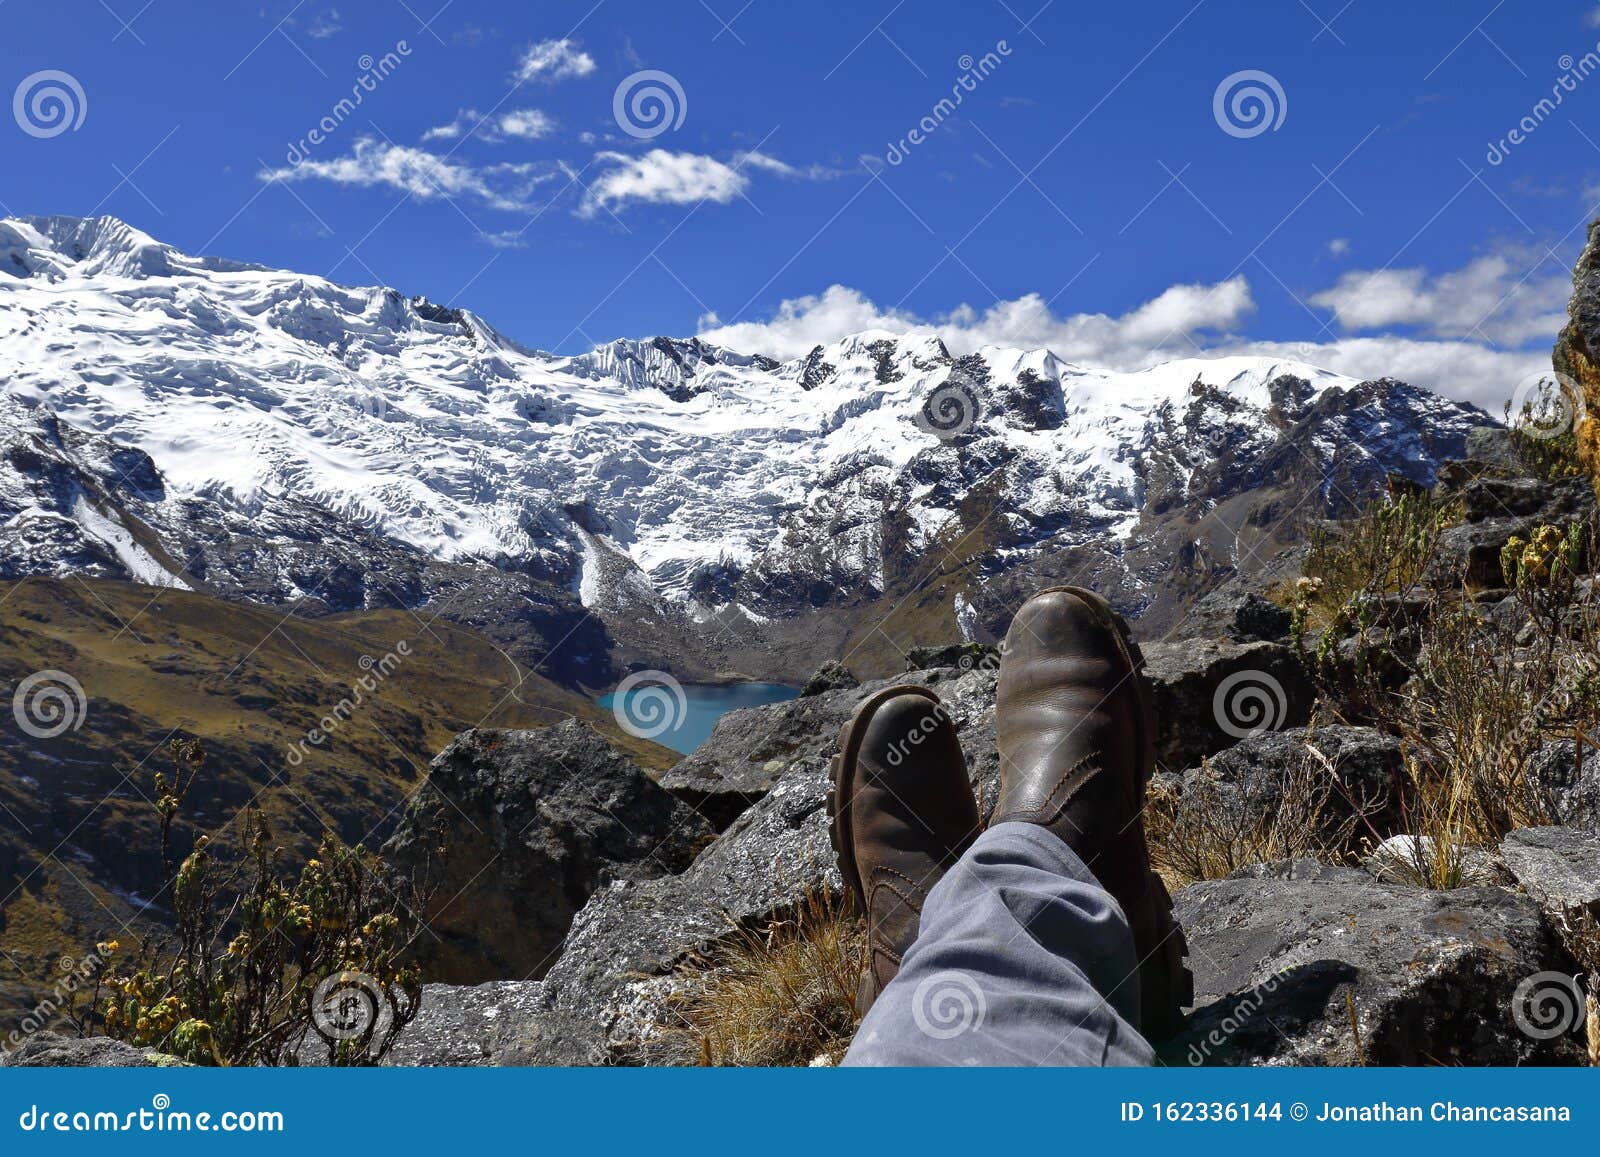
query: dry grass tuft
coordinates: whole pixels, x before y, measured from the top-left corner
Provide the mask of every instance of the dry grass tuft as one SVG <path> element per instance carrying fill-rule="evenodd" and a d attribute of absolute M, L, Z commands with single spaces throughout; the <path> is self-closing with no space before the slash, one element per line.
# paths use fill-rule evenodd
<path fill-rule="evenodd" d="M 669 1001 L 665 1034 L 681 1044 L 675 1050 L 683 1063 L 722 1066 L 804 1066 L 823 1056 L 836 1065 L 848 1047 L 859 1019 L 855 1001 L 865 953 L 865 935 L 859 918 L 848 898 L 820 890 L 810 891 L 795 911 L 756 930 L 738 925 L 721 943 L 680 967 L 681 988 Z"/>
<path fill-rule="evenodd" d="M 1198 881 L 1221 879 L 1244 867 L 1267 862 L 1306 858 L 1335 862 L 1343 860 L 1360 821 L 1360 813 L 1341 816 L 1339 808 L 1330 806 L 1336 788 L 1334 777 L 1318 767 L 1309 749 L 1304 760 L 1281 780 L 1281 792 L 1270 802 L 1243 799 L 1236 786 L 1222 782 L 1205 766 L 1199 778 L 1183 792 L 1153 784 L 1144 816 L 1153 864 L 1170 888 L 1177 889 Z"/>

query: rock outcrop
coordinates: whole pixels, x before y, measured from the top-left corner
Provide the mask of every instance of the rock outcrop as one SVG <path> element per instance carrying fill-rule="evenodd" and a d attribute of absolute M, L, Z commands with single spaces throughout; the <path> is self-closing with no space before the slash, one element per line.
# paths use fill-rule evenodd
<path fill-rule="evenodd" d="M 1512 1011 L 1517 984 L 1560 959 L 1560 949 L 1533 900 L 1502 888 L 1463 888 L 1445 893 L 1379 883 L 1363 872 L 1302 861 L 1254 869 L 1230 879 L 1197 884 L 1178 893 L 1174 908 L 1191 944 L 1198 1002 L 1185 1032 L 1162 1050 L 1171 1064 L 1409 1065 L 1574 1063 L 1578 1046 L 1571 1036 L 1538 1039 L 1520 1030 Z"/>
<path fill-rule="evenodd" d="M 0 1053 L 0 1067 L 165 1067 L 183 1064 L 175 1058 L 149 1049 L 139 1049 L 119 1041 L 103 1037 L 77 1038 L 50 1032 L 40 1032 L 25 1039 L 13 1049 Z"/>
<path fill-rule="evenodd" d="M 1568 306 L 1569 319 L 1557 338 L 1552 360 L 1554 369 L 1575 384 L 1582 396 L 1582 412 L 1577 431 L 1579 452 L 1596 483 L 1600 486 L 1600 220 L 1589 225 L 1586 243 L 1575 265 L 1573 276 L 1573 293 Z"/>
<path fill-rule="evenodd" d="M 426 896 L 419 948 L 431 977 L 461 983 L 541 976 L 551 965 L 574 916 L 595 890 L 620 877 L 645 878 L 683 870 L 711 835 L 709 825 L 586 726 L 570 721 L 536 731 L 476 730 L 463 733 L 436 758 L 384 855 L 411 889 Z"/>

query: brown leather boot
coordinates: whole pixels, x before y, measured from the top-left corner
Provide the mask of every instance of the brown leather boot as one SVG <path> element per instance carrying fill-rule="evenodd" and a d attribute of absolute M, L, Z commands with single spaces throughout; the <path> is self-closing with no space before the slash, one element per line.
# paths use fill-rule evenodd
<path fill-rule="evenodd" d="M 982 824 L 954 726 L 932 690 L 905 684 L 885 689 L 864 700 L 841 730 L 838 753 L 832 760 L 833 785 L 828 795 L 830 833 L 843 876 L 867 922 L 868 956 L 858 991 L 857 1012 L 863 1014 L 898 971 L 902 957 L 917 936 L 922 908 L 929 892 L 978 835 Z"/>
<path fill-rule="evenodd" d="M 1148 1039 L 1157 1040 L 1172 1036 L 1182 1024 L 1182 1007 L 1193 1001 L 1192 978 L 1184 963 L 1187 948 L 1164 884 L 1151 868 L 1141 813 L 1154 766 L 1154 712 L 1141 656 L 1124 622 L 1101 597 L 1080 588 L 1058 587 L 1037 593 L 1019 610 L 1006 637 L 997 690 L 997 727 L 1000 764 L 999 798 L 990 824 L 1017 820 L 1047 827 L 1074 850 L 1118 903 L 1132 927 L 1139 964 L 1140 1029 Z"/>

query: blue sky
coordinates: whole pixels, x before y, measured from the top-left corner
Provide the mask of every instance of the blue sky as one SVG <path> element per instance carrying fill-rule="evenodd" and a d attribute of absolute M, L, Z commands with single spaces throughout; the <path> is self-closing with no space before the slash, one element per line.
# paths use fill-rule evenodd
<path fill-rule="evenodd" d="M 1583 229 L 1600 204 L 1600 74 L 1600 12 L 1588 2 L 1308 0 L 1100 4 L 1037 0 L 891 0 L 798 4 L 767 0 L 591 0 L 522 4 L 467 0 L 272 1 L 260 6 L 159 0 L 5 4 L 5 82 L 16 124 L 0 120 L 0 213 L 115 214 L 175 246 L 415 293 L 470 308 L 525 344 L 571 354 L 613 337 L 702 333 L 781 357 L 867 325 L 938 325 L 954 346 L 1047 345 L 1074 360 L 1130 366 L 1201 350 L 1283 352 L 1365 376 L 1388 372 L 1491 404 L 1546 361 Z M 59 81 L 64 72 L 82 94 L 66 127 L 28 99 Z M 627 94 L 654 84 L 673 106 L 665 125 L 628 112 Z M 1249 97 L 1234 111 L 1227 97 L 1252 86 L 1272 107 L 1263 126 Z"/>

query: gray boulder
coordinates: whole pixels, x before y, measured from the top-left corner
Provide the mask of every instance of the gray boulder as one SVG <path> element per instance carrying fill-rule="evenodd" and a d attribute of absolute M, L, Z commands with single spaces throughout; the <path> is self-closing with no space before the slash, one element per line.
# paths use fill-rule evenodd
<path fill-rule="evenodd" d="M 513 986 L 428 986 L 420 1015 L 391 1055 L 391 1063 L 536 1064 L 642 1064 L 667 1056 L 659 1033 L 667 997 L 677 989 L 673 970 L 689 956 L 705 952 L 731 933 L 734 923 L 758 928 L 793 911 L 813 891 L 842 889 L 827 831 L 825 804 L 829 762 L 840 726 L 860 699 L 889 684 L 877 681 L 852 691 L 833 692 L 753 710 L 753 720 L 724 731 L 725 717 L 705 748 L 704 766 L 749 764 L 749 751 L 783 751 L 784 767 L 760 796 L 683 873 L 651 879 L 619 879 L 598 890 L 574 919 L 559 958 L 541 980 Z M 997 764 L 993 728 L 994 671 L 977 669 L 918 671 L 916 679 L 937 689 L 960 733 L 977 790 L 992 801 Z M 754 723 L 765 717 L 769 732 L 783 737 L 776 747 L 763 748 Z M 474 1027 L 493 1020 L 493 1031 L 484 1036 Z"/>
<path fill-rule="evenodd" d="M 116 1040 L 104 1037 L 76 1038 L 49 1032 L 40 1032 L 28 1037 L 13 1049 L 0 1052 L 0 1067 L 157 1067 L 183 1064 L 175 1058 L 147 1049 L 140 1049 Z"/>
<path fill-rule="evenodd" d="M 831 660 L 822 664 L 802 688 L 800 697 L 808 697 L 832 690 L 848 689 L 859 686 L 859 681 L 849 668 L 839 661 Z"/>
<path fill-rule="evenodd" d="M 1289 636 L 1291 625 L 1291 613 L 1245 586 L 1241 580 L 1233 579 L 1198 600 L 1184 625 L 1185 637 L 1218 636 L 1238 642 L 1267 641 L 1281 641 Z"/>
<path fill-rule="evenodd" d="M 1415 1065 L 1562 1063 L 1576 1060 L 1578 1046 L 1572 1038 L 1534 1039 L 1520 1031 L 1512 1013 L 1512 995 L 1523 978 L 1550 968 L 1561 952 L 1533 900 L 1496 887 L 1437 892 L 1380 884 L 1361 871 L 1303 862 L 1256 869 L 1227 880 L 1194 884 L 1175 897 L 1176 914 L 1190 943 L 1197 998 L 1188 1028 L 1162 1051 L 1170 1064 Z"/>
<path fill-rule="evenodd" d="M 1142 646 L 1158 719 L 1158 760 L 1169 769 L 1184 769 L 1248 736 L 1305 724 L 1316 693 L 1297 656 L 1288 646 L 1270 642 L 1239 643 L 1221 639 L 1191 639 L 1178 642 L 1149 643 Z"/>
<path fill-rule="evenodd" d="M 1500 844 L 1500 854 L 1505 866 L 1523 890 L 1555 919 L 1585 915 L 1600 918 L 1600 836 L 1566 827 L 1549 826 L 1512 831 Z"/>
<path fill-rule="evenodd" d="M 1251 736 L 1208 758 L 1208 770 L 1218 781 L 1237 787 L 1241 803 L 1258 813 L 1274 807 L 1282 800 L 1287 780 L 1296 774 L 1309 773 L 1329 785 L 1328 804 L 1340 817 L 1363 812 L 1371 826 L 1383 832 L 1398 818 L 1394 806 L 1404 771 L 1400 740 L 1371 728 L 1331 725 L 1318 728 L 1295 727 Z M 1193 770 L 1184 777 L 1185 783 L 1197 773 Z"/>
<path fill-rule="evenodd" d="M 382 1063 L 386 1065 L 412 1067 L 473 1067 L 491 1064 L 513 1047 L 526 1026 L 545 1012 L 541 980 L 492 982 L 474 986 L 425 984 L 416 1017 L 404 1030 Z"/>
<path fill-rule="evenodd" d="M 426 897 L 421 915 L 427 928 L 417 943 L 428 977 L 460 983 L 538 977 L 550 966 L 573 917 L 598 887 L 619 876 L 650 877 L 682 870 L 712 835 L 709 825 L 586 726 L 570 720 L 541 730 L 473 730 L 461 734 L 435 760 L 383 855 L 406 887 Z"/>

